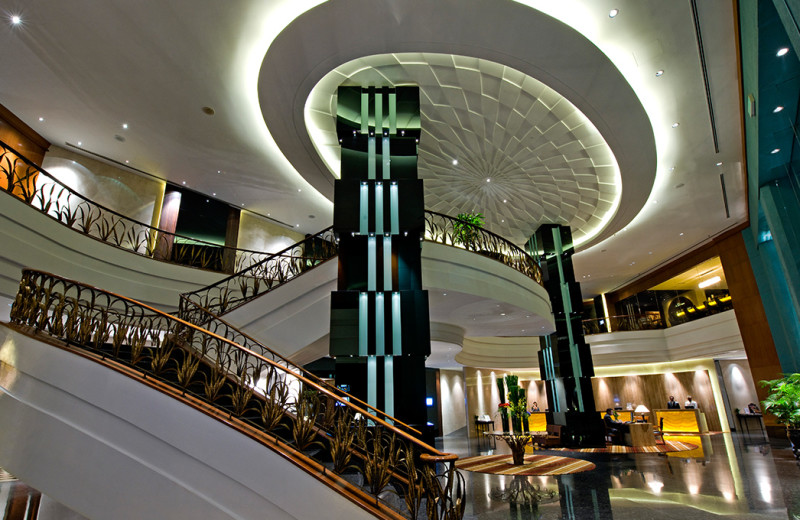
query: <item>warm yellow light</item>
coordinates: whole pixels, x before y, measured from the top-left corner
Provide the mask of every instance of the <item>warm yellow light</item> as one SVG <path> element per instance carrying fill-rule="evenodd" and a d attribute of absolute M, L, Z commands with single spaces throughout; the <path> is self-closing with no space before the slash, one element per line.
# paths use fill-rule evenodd
<path fill-rule="evenodd" d="M 719 276 L 715 276 L 713 277 L 708 279 L 704 281 L 699 283 L 699 288 L 704 288 L 715 284 L 721 281 L 721 277 Z"/>

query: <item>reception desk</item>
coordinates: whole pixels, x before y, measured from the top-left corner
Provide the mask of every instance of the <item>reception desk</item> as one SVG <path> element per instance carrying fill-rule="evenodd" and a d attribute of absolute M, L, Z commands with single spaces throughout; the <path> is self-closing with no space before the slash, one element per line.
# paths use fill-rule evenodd
<path fill-rule="evenodd" d="M 655 415 L 656 424 L 661 425 L 662 432 L 708 433 L 708 429 L 705 416 L 699 409 L 664 409 L 660 410 L 652 410 Z"/>
<path fill-rule="evenodd" d="M 528 418 L 529 431 L 534 432 L 542 432 L 547 430 L 547 417 L 545 412 L 532 412 Z"/>

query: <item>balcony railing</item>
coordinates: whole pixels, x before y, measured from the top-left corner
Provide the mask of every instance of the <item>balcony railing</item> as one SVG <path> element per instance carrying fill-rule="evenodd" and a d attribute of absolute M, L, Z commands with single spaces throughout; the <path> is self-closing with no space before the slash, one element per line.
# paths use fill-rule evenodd
<path fill-rule="evenodd" d="M 454 217 L 430 211 L 425 211 L 425 240 L 461 248 L 483 255 L 498 261 L 524 274 L 541 285 L 543 280 L 541 270 L 535 259 L 522 249 L 506 239 L 491 232 Z"/>
<path fill-rule="evenodd" d="M 114 246 L 149 258 L 226 273 L 236 273 L 240 295 L 225 289 L 209 298 L 218 300 L 210 308 L 218 312 L 222 308 L 229 310 L 250 298 L 272 288 L 276 280 L 280 285 L 298 274 L 332 257 L 337 253 L 333 233 L 329 228 L 278 253 L 272 253 L 223 246 L 165 231 L 128 217 L 88 199 L 65 185 L 0 140 L 0 189 L 76 231 Z M 430 211 L 425 211 L 425 240 L 468 250 L 496 260 L 522 273 L 541 285 L 541 272 L 535 260 L 522 249 L 500 236 L 456 218 Z M 253 279 L 244 282 L 242 276 Z"/>
<path fill-rule="evenodd" d="M 228 273 L 238 272 L 266 258 L 270 254 L 259 251 L 227 247 L 165 231 L 130 218 L 86 198 L 65 185 L 0 140 L 0 189 L 12 195 L 52 218 L 78 232 L 119 248 L 144 256 L 173 263 Z"/>
<path fill-rule="evenodd" d="M 421 514 L 433 519 L 460 519 L 464 512 L 464 480 L 454 466 L 457 456 L 439 451 L 366 409 L 330 387 L 291 370 L 281 362 L 220 335 L 221 329 L 207 330 L 122 296 L 40 271 L 25 270 L 11 312 L 11 322 L 29 333 L 50 336 L 94 355 L 98 359 L 110 359 L 128 375 L 158 382 L 165 391 L 246 432 L 251 429 L 306 468 L 315 471 L 319 478 L 338 478 L 343 487 L 352 486 L 345 481 L 345 475 L 357 474 L 362 482 L 361 489 L 380 508 L 415 520 Z"/>

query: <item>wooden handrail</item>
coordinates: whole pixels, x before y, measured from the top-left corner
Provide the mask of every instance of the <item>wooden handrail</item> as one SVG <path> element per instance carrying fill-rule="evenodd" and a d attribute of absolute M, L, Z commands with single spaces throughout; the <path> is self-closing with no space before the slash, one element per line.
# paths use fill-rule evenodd
<path fill-rule="evenodd" d="M 289 372 L 285 367 L 226 338 L 172 315 L 133 299 L 87 284 L 40 270 L 25 268 L 22 273 L 35 273 L 112 296 L 117 299 L 147 310 L 169 321 L 177 322 L 202 334 L 208 335 L 228 345 L 233 348 L 249 354 L 262 361 L 268 365 L 282 372 Z M 454 456 L 452 454 L 444 453 L 418 439 L 368 411 L 341 398 L 333 392 L 302 375 L 295 374 L 292 371 L 291 375 L 303 383 L 359 413 L 365 418 L 388 429 L 400 437 L 418 446 L 421 450 L 440 457 Z"/>

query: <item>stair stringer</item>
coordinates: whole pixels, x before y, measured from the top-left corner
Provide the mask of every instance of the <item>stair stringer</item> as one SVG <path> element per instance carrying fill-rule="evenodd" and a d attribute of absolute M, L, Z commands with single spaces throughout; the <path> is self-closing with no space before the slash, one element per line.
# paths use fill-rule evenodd
<path fill-rule="evenodd" d="M 85 516 L 94 519 L 132 519 L 153 518 L 188 519 L 311 518 L 357 519 L 374 517 L 272 450 L 210 417 L 158 391 L 92 361 L 2 326 L 0 330 L 0 465 L 40 491 Z"/>

